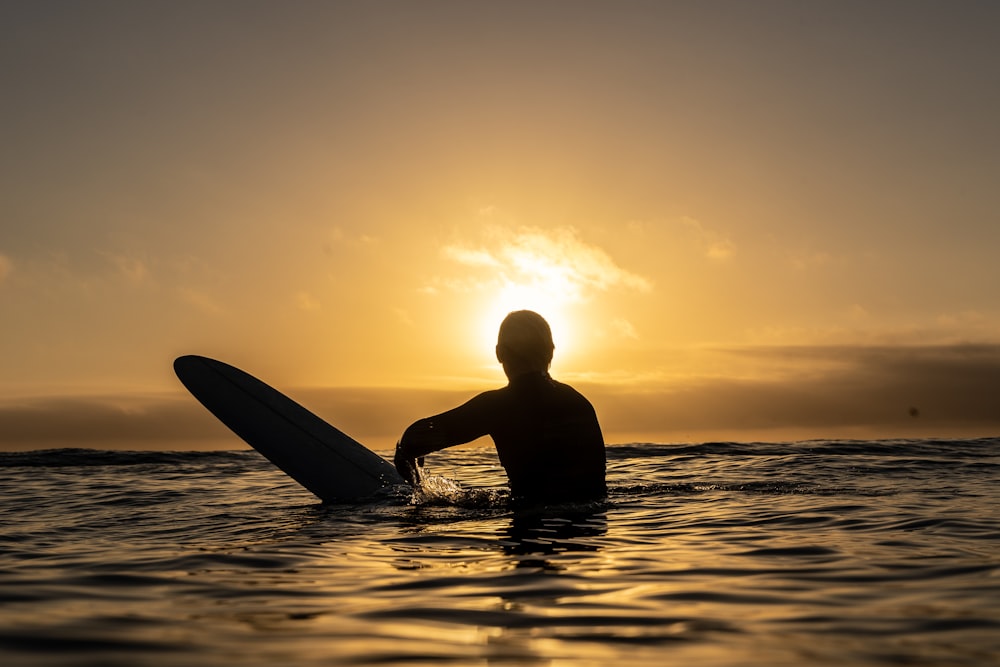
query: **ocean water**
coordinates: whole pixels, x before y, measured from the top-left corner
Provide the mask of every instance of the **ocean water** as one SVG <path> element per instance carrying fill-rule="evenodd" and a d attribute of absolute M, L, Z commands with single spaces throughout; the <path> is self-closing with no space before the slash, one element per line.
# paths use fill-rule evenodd
<path fill-rule="evenodd" d="M 612 446 L 608 449 L 610 496 L 605 503 L 514 513 L 505 506 L 504 476 L 490 447 L 459 448 L 428 457 L 433 489 L 418 498 L 403 487 L 363 503 L 324 506 L 253 451 L 164 453 L 69 450 L 0 454 L 0 665 L 616 665 L 1000 665 L 1000 438 L 958 441 L 831 441 Z"/>

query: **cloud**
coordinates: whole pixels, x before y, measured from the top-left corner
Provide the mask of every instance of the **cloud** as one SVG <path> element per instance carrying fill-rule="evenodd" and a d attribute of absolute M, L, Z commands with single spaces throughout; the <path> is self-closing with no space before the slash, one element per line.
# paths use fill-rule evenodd
<path fill-rule="evenodd" d="M 224 312 L 224 308 L 210 295 L 200 290 L 185 287 L 177 290 L 177 294 L 181 301 L 204 313 L 212 315 L 216 315 Z"/>
<path fill-rule="evenodd" d="M 13 272 L 13 262 L 6 256 L 0 253 L 0 284 L 3 284 L 8 276 Z"/>
<path fill-rule="evenodd" d="M 304 311 L 311 312 L 320 310 L 322 306 L 319 301 L 307 292 L 301 291 L 294 295 L 294 301 L 297 308 Z"/>
<path fill-rule="evenodd" d="M 486 283 L 512 283 L 560 295 L 567 301 L 584 301 L 590 291 L 606 291 L 616 287 L 646 292 L 652 290 L 652 284 L 647 278 L 622 268 L 601 248 L 584 242 L 573 227 L 565 227 L 548 230 L 532 227 L 513 229 L 493 226 L 487 228 L 485 243 L 478 244 L 456 243 L 445 246 L 441 252 L 447 259 L 470 268 L 487 270 L 491 273 Z"/>
<path fill-rule="evenodd" d="M 247 446 L 187 393 L 145 396 L 60 396 L 0 401 L 0 450 L 41 449 L 64 447 L 90 447 L 102 449 L 156 449 L 177 450 L 207 448 L 241 449 Z M 294 389 L 286 391 L 290 397 L 373 449 L 389 449 L 408 424 L 421 417 L 443 411 L 468 399 L 472 392 L 405 389 L 352 388 Z"/>
<path fill-rule="evenodd" d="M 616 318 L 609 322 L 614 332 L 621 337 L 635 340 L 639 338 L 638 334 L 634 326 L 628 321 L 622 318 Z"/>
<path fill-rule="evenodd" d="M 321 241 L 321 247 L 324 253 L 330 256 L 334 256 L 341 252 L 354 252 L 361 248 L 378 246 L 382 241 L 379 237 L 366 234 L 356 234 L 345 232 L 343 228 L 339 227 L 333 227 Z"/>
<path fill-rule="evenodd" d="M 700 441 L 723 438 L 741 440 L 857 437 L 951 437 L 994 436 L 1000 432 L 1000 345 L 913 347 L 779 347 L 716 351 L 723 356 L 749 358 L 763 367 L 781 366 L 785 371 L 767 376 L 680 378 L 671 381 L 630 386 L 622 383 L 574 383 L 595 404 L 609 443 L 627 442 L 640 433 L 653 442 Z M 235 449 L 244 445 L 190 396 L 182 393 L 154 396 L 56 397 L 0 402 L 0 449 L 46 448 L 72 446 L 138 449 L 187 449 L 207 446 Z M 453 407 L 468 399 L 474 391 L 343 387 L 339 388 L 281 389 L 312 411 L 368 446 L 385 451 L 412 420 Z"/>
<path fill-rule="evenodd" d="M 950 313 L 944 313 L 937 316 L 936 323 L 941 327 L 950 330 L 962 331 L 995 329 L 996 322 L 985 313 L 975 310 L 965 310 L 965 311 Z"/>
<path fill-rule="evenodd" d="M 871 313 L 864 306 L 855 303 L 850 306 L 847 311 L 847 315 L 850 319 L 858 321 L 870 319 Z"/>
<path fill-rule="evenodd" d="M 444 256 L 456 262 L 470 266 L 494 268 L 502 268 L 503 264 L 492 252 L 482 249 L 472 249 L 460 246 L 446 246 L 443 250 Z"/>
<path fill-rule="evenodd" d="M 403 308 L 396 307 L 396 308 L 391 309 L 397 321 L 402 325 L 411 328 L 415 326 L 415 322 L 407 310 Z"/>
<path fill-rule="evenodd" d="M 760 433 L 791 432 L 795 438 L 829 438 L 849 431 L 865 437 L 994 435 L 1000 431 L 1000 344 L 910 347 L 870 347 L 850 346 L 749 348 L 719 351 L 737 361 L 772 370 L 769 374 L 685 379 L 654 387 L 593 387 L 592 397 L 607 431 L 668 434 L 726 432 L 730 438 L 745 440 L 760 439 Z"/>
<path fill-rule="evenodd" d="M 736 246 L 727 235 L 707 228 L 700 221 L 686 217 L 681 219 L 682 224 L 688 229 L 706 257 L 715 261 L 727 261 L 736 253 Z"/>
<path fill-rule="evenodd" d="M 178 396 L 172 397 L 105 396 L 101 397 L 63 396 L 19 400 L 0 403 L 0 448 L 39 448 L 73 446 L 94 446 L 102 448 L 126 447 L 142 449 L 172 441 L 180 443 L 225 437 L 226 429 L 194 401 Z"/>
<path fill-rule="evenodd" d="M 798 251 L 788 256 L 788 263 L 794 270 L 801 271 L 827 266 L 833 261 L 833 257 L 829 253 L 821 251 Z"/>
<path fill-rule="evenodd" d="M 105 257 L 113 264 L 117 271 L 118 275 L 124 279 L 128 284 L 135 285 L 139 285 L 147 282 L 150 278 L 150 271 L 147 265 L 143 260 L 133 257 L 108 253 L 104 253 Z"/>

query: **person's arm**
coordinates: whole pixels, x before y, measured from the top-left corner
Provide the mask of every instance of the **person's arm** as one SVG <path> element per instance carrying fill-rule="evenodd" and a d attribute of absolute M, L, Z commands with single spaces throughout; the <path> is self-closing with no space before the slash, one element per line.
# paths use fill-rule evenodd
<path fill-rule="evenodd" d="M 397 444 L 393 461 L 400 475 L 413 486 L 418 486 L 420 481 L 420 466 L 425 455 L 449 447 L 468 442 L 489 433 L 489 419 L 491 412 L 489 405 L 489 391 L 472 399 L 463 405 L 441 414 L 419 420 L 407 428 Z"/>

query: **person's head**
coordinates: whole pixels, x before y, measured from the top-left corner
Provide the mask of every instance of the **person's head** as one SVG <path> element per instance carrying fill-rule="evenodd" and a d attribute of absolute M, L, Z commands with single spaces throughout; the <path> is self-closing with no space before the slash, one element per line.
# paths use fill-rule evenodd
<path fill-rule="evenodd" d="M 509 378 L 522 373 L 547 371 L 552 360 L 554 345 L 550 328 L 544 318 L 532 311 L 522 310 L 509 313 L 500 325 L 496 350 L 497 359 L 503 366 L 506 374 Z"/>

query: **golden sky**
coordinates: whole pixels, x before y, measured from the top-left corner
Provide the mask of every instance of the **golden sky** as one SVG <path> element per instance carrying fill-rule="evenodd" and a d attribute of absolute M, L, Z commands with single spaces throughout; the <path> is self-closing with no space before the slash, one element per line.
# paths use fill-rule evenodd
<path fill-rule="evenodd" d="M 0 446 L 172 446 L 225 435 L 178 386 L 170 361 L 185 352 L 217 357 L 259 376 L 372 446 L 387 447 L 409 422 L 504 380 L 492 354 L 496 327 L 507 310 L 532 307 L 551 320 L 557 345 L 552 375 L 581 388 L 598 408 L 609 442 L 860 436 L 996 435 L 1000 430 L 1000 192 L 1000 79 L 999 4 L 986 2 L 140 2 L 14 2 L 0 10 Z"/>

